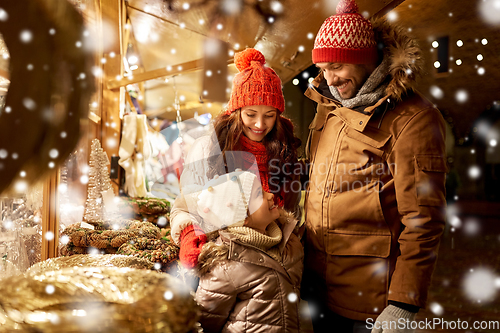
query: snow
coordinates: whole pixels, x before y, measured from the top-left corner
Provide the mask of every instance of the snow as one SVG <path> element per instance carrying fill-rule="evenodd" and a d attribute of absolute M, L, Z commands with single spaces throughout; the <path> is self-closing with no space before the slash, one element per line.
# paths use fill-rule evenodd
<path fill-rule="evenodd" d="M 164 294 L 164 298 L 167 300 L 172 300 L 173 298 L 173 293 L 170 291 L 166 291 Z"/>
<path fill-rule="evenodd" d="M 54 238 L 54 233 L 50 231 L 47 231 L 45 234 L 44 238 L 48 241 L 52 241 Z"/>
<path fill-rule="evenodd" d="M 27 97 L 23 99 L 23 104 L 27 109 L 32 111 L 36 108 L 36 104 L 33 100 L 33 99 Z"/>
<path fill-rule="evenodd" d="M 33 35 L 31 31 L 29 30 L 22 30 L 20 34 L 20 38 L 22 42 L 27 43 L 31 42 L 33 38 Z"/>
<path fill-rule="evenodd" d="M 468 100 L 469 96 L 467 91 L 463 89 L 456 91 L 455 97 L 457 101 L 457 102 L 462 103 L 466 102 Z"/>
<path fill-rule="evenodd" d="M 476 269 L 472 269 L 465 277 L 463 283 L 463 291 L 468 299 L 474 302 L 488 302 L 494 299 L 495 295 L 497 291 L 496 284 L 496 280 L 498 277 L 488 268 L 481 268 Z"/>
<path fill-rule="evenodd" d="M 437 99 L 439 99 L 443 98 L 444 94 L 443 90 L 437 86 L 434 85 L 430 87 L 430 92 L 433 97 Z"/>
<path fill-rule="evenodd" d="M 435 315 L 440 316 L 444 313 L 444 309 L 443 308 L 439 303 L 435 302 L 434 302 L 430 304 L 430 309 Z"/>
<path fill-rule="evenodd" d="M 49 294 L 53 294 L 55 291 L 55 287 L 53 285 L 49 284 L 48 284 L 45 289 L 46 293 Z"/>
<path fill-rule="evenodd" d="M 468 171 L 468 174 L 471 179 L 478 179 L 480 177 L 481 173 L 481 171 L 479 167 L 477 166 L 471 166 Z"/>
<path fill-rule="evenodd" d="M 57 158 L 59 153 L 57 149 L 51 149 L 49 152 L 49 156 L 54 159 Z"/>
<path fill-rule="evenodd" d="M 4 9 L 0 8 L 0 21 L 7 21 L 8 19 L 8 15 L 6 11 Z"/>
<path fill-rule="evenodd" d="M 496 26 L 500 25 L 500 0 L 486 0 L 484 1 L 480 1 L 479 4 L 479 11 L 480 15 L 484 21 L 486 23 L 491 25 Z"/>

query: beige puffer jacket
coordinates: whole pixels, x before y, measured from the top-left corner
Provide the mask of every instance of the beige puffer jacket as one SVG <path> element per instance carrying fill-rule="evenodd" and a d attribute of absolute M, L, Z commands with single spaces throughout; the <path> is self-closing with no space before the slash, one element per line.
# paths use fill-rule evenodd
<path fill-rule="evenodd" d="M 293 232 L 297 222 L 293 215 L 281 210 L 280 217 L 276 222 L 283 232 L 282 241 L 276 246 L 281 252 L 281 262 L 274 259 L 266 252 L 258 248 L 241 242 L 234 235 L 227 231 L 220 231 L 220 236 L 215 243 L 210 242 L 204 247 L 199 259 L 200 282 L 196 294 L 196 299 L 202 309 L 202 315 L 200 321 L 205 332 L 262 332 L 271 333 L 280 332 L 287 333 L 300 331 L 299 315 L 300 285 L 303 268 L 303 248 L 298 238 Z"/>

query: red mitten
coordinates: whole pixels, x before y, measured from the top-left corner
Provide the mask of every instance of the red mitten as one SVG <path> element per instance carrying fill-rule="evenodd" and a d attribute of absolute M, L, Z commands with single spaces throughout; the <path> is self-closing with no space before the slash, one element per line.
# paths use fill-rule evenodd
<path fill-rule="evenodd" d="M 207 241 L 207 237 L 199 226 L 194 225 L 190 225 L 184 229 L 181 233 L 180 238 L 180 250 L 179 257 L 181 262 L 184 267 L 189 268 L 194 268 L 197 264 L 199 255 L 203 246 Z"/>

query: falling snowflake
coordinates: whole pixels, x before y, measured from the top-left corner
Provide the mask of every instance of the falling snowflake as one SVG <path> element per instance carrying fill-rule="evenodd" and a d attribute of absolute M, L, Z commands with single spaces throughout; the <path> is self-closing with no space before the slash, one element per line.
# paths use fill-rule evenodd
<path fill-rule="evenodd" d="M 53 285 L 49 284 L 48 284 L 45 289 L 46 293 L 49 294 L 49 295 L 54 293 L 55 291 L 55 287 Z"/>
<path fill-rule="evenodd" d="M 222 11 L 225 13 L 230 16 L 232 15 L 236 15 L 242 11 L 244 5 L 243 0 L 223 0 L 221 6 Z"/>
<path fill-rule="evenodd" d="M 387 19 L 391 22 L 393 22 L 397 20 L 398 18 L 398 16 L 396 12 L 391 11 L 388 15 L 387 13 Z"/>
<path fill-rule="evenodd" d="M 469 96 L 468 97 L 468 92 L 465 90 L 461 89 L 456 92 L 455 97 L 458 103 L 463 103 L 467 101 Z"/>
<path fill-rule="evenodd" d="M 163 216 L 162 216 L 158 218 L 157 225 L 161 227 L 163 227 L 167 225 L 167 221 L 165 217 Z"/>
<path fill-rule="evenodd" d="M 80 178 L 80 182 L 83 184 L 87 184 L 89 180 L 89 177 L 86 175 L 82 175 Z"/>
<path fill-rule="evenodd" d="M 33 38 L 33 35 L 31 31 L 29 30 L 23 30 L 20 34 L 20 38 L 22 42 L 27 43 L 31 42 Z"/>
<path fill-rule="evenodd" d="M 465 277 L 463 281 L 463 291 L 468 299 L 475 302 L 487 302 L 493 300 L 497 291 L 495 285 L 495 281 L 497 278 L 491 270 L 487 268 L 479 268 L 477 269 L 472 269 Z"/>
<path fill-rule="evenodd" d="M 45 239 L 48 241 L 52 241 L 54 238 L 54 233 L 50 231 L 47 231 L 45 234 Z"/>
<path fill-rule="evenodd" d="M 469 177 L 472 179 L 478 179 L 480 177 L 481 173 L 481 171 L 479 167 L 477 166 L 473 166 L 469 168 L 468 173 Z"/>
<path fill-rule="evenodd" d="M 99 253 L 99 249 L 98 249 L 94 247 L 89 247 L 87 251 L 88 254 L 93 255 L 98 255 Z"/>
<path fill-rule="evenodd" d="M 67 235 L 63 235 L 60 239 L 60 243 L 64 245 L 68 244 L 70 240 L 69 236 Z"/>
<path fill-rule="evenodd" d="M 462 223 L 460 219 L 456 216 L 453 216 L 450 220 L 449 218 L 450 225 L 455 228 L 457 228 L 461 227 Z"/>
<path fill-rule="evenodd" d="M 7 21 L 8 17 L 8 15 L 6 11 L 4 9 L 0 8 L 0 21 Z"/>
<path fill-rule="evenodd" d="M 57 149 L 51 149 L 49 152 L 49 156 L 54 159 L 57 158 L 59 153 Z"/>
<path fill-rule="evenodd" d="M 440 99 L 444 97 L 444 93 L 442 89 L 437 86 L 434 85 L 430 87 L 430 92 L 433 97 L 437 99 Z"/>
<path fill-rule="evenodd" d="M 288 294 L 287 298 L 289 302 L 294 303 L 298 300 L 298 298 L 297 294 L 292 292 Z"/>
<path fill-rule="evenodd" d="M 477 235 L 480 231 L 480 222 L 475 219 L 469 219 L 465 221 L 464 226 L 464 232 L 469 236 L 473 236 Z"/>
<path fill-rule="evenodd" d="M 164 294 L 164 298 L 167 300 L 172 300 L 174 295 L 173 294 L 171 291 L 166 291 Z"/>
<path fill-rule="evenodd" d="M 484 1 L 479 1 L 479 11 L 482 18 L 485 22 L 485 23 L 496 26 L 500 24 L 500 0 L 482 0 Z"/>
<path fill-rule="evenodd" d="M 23 104 L 27 109 L 32 111 L 36 108 L 36 104 L 31 98 L 27 97 L 22 100 Z"/>
<path fill-rule="evenodd" d="M 430 304 L 430 310 L 436 315 L 440 316 L 444 313 L 444 309 L 443 308 L 439 303 L 435 302 L 434 302 Z"/>

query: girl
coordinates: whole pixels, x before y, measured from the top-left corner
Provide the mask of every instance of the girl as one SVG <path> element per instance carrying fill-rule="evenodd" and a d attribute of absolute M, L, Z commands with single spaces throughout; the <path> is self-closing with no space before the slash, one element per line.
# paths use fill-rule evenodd
<path fill-rule="evenodd" d="M 274 202 L 274 194 L 264 191 L 257 176 L 247 171 L 240 171 L 221 176 L 208 182 L 200 195 L 195 194 L 198 212 L 206 223 L 229 226 L 220 230 L 218 239 L 203 246 L 199 259 L 198 268 L 200 282 L 196 292 L 196 299 L 201 308 L 201 317 L 200 322 L 205 332 L 300 332 L 299 313 L 299 289 L 303 267 L 303 248 L 298 238 L 293 232 L 296 228 L 297 221 L 292 214 L 278 208 Z"/>
<path fill-rule="evenodd" d="M 213 176 L 235 170 L 236 168 L 258 170 L 263 189 L 274 194 L 274 202 L 279 206 L 293 212 L 298 216 L 298 204 L 300 196 L 300 189 L 293 191 L 291 184 L 298 181 L 293 168 L 297 166 L 297 150 L 301 143 L 294 135 L 292 122 L 281 115 L 284 110 L 284 99 L 281 86 L 281 81 L 273 70 L 265 66 L 265 57 L 256 49 L 247 49 L 235 55 L 235 64 L 239 71 L 233 81 L 233 88 L 230 100 L 225 111 L 214 119 L 215 136 L 199 138 L 193 145 L 185 161 L 185 166 L 181 179 L 181 185 L 184 189 L 194 184 L 203 185 Z M 186 268 L 193 268 L 196 264 L 200 249 L 208 241 L 205 233 L 212 230 L 203 230 L 203 222 L 195 212 L 190 211 L 183 194 L 177 197 L 171 212 L 171 231 L 174 242 L 180 246 L 180 261 Z M 235 151 L 247 152 L 235 157 Z"/>

